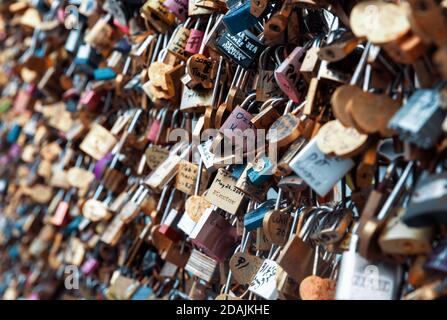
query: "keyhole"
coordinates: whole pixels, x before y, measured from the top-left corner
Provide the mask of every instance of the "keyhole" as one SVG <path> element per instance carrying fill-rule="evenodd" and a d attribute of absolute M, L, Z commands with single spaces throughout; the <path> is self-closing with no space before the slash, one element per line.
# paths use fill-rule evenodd
<path fill-rule="evenodd" d="M 428 9 L 428 7 L 425 1 L 419 1 L 417 4 L 417 9 L 420 11 L 427 11 Z"/>
<path fill-rule="evenodd" d="M 335 55 L 333 51 L 332 50 L 328 50 L 327 49 L 326 54 L 329 58 L 335 58 Z"/>
<path fill-rule="evenodd" d="M 270 24 L 269 26 L 270 30 L 276 32 L 280 32 L 281 30 L 279 26 L 275 24 Z"/>

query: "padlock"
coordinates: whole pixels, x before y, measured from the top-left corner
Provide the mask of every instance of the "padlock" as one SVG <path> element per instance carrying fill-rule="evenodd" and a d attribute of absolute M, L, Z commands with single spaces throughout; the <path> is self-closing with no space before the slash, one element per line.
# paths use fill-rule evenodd
<path fill-rule="evenodd" d="M 209 8 L 201 6 L 198 5 L 197 0 L 189 0 L 188 3 L 188 14 L 189 16 L 202 15 L 207 15 L 212 13 L 214 11 Z"/>
<path fill-rule="evenodd" d="M 389 215 L 391 206 L 398 200 L 399 200 L 406 182 L 411 172 L 413 166 L 413 162 L 409 162 L 406 166 L 394 188 L 375 217 L 372 217 L 364 223 L 358 231 L 360 236 L 359 250 L 360 254 L 367 258 L 375 258 L 380 254 L 377 241 L 381 231 L 383 228 L 385 220 Z"/>
<path fill-rule="evenodd" d="M 310 274 L 311 270 L 314 253 L 313 248 L 305 242 L 309 234 L 309 228 L 313 218 L 308 216 L 311 212 L 310 208 L 302 211 L 298 221 L 296 234 L 292 231 L 284 248 L 278 258 L 278 265 L 291 277 L 298 282 L 299 282 Z M 293 263 L 297 259 L 303 262 L 299 264 L 299 268 L 296 268 Z"/>
<path fill-rule="evenodd" d="M 301 111 L 301 107 L 299 106 L 294 110 L 290 112 L 290 108 L 292 107 L 292 102 L 293 101 L 289 100 L 286 105 L 283 116 L 277 119 L 270 127 L 267 133 L 266 137 L 269 143 L 275 145 L 280 148 L 288 145 L 298 138 L 300 134 L 299 128 L 300 118 L 296 115 Z"/>
<path fill-rule="evenodd" d="M 106 129 L 99 124 L 95 124 L 80 145 L 80 149 L 96 160 L 98 160 L 105 156 L 113 147 L 117 141 L 115 137 Z"/>
<path fill-rule="evenodd" d="M 410 227 L 426 227 L 439 223 L 444 224 L 444 219 L 442 214 L 440 214 L 439 208 L 441 207 L 445 197 L 443 180 L 446 178 L 445 174 L 433 174 L 421 179 L 417 184 L 414 193 L 402 218 L 402 221 Z"/>
<path fill-rule="evenodd" d="M 322 59 L 331 62 L 338 61 L 347 57 L 356 47 L 359 41 L 351 32 L 342 32 L 333 39 L 331 43 L 324 45 L 320 48 L 318 52 L 318 56 Z"/>
<path fill-rule="evenodd" d="M 178 229 L 177 225 L 181 217 L 178 209 L 173 205 L 173 201 L 175 197 L 177 189 L 173 188 L 170 194 L 170 196 L 166 205 L 163 216 L 161 220 L 160 225 L 158 232 L 165 237 L 175 243 L 180 242 L 182 235 Z"/>
<path fill-rule="evenodd" d="M 93 196 L 93 197 L 85 201 L 82 207 L 82 212 L 83 216 L 92 221 L 95 222 L 105 219 L 108 219 L 110 215 L 108 208 L 108 206 L 112 198 L 110 195 L 103 201 L 98 200 L 99 197 L 103 189 L 103 185 L 100 185 Z"/>
<path fill-rule="evenodd" d="M 259 69 L 258 80 L 256 86 L 256 100 L 264 102 L 269 99 L 275 97 L 280 97 L 282 94 L 279 88 L 275 74 L 273 70 L 276 65 L 272 65 L 272 62 L 269 56 L 269 52 L 271 52 L 271 48 L 267 48 L 266 50 L 262 52 L 259 58 Z"/>
<path fill-rule="evenodd" d="M 335 208 L 331 213 L 331 211 L 322 218 L 320 224 L 315 232 L 311 235 L 311 239 L 312 239 L 321 245 L 325 245 L 327 246 L 339 242 L 346 236 L 353 221 L 353 213 L 350 209 L 345 209 Z"/>
<path fill-rule="evenodd" d="M 186 245 L 185 247 L 184 243 L 180 244 L 171 243 L 171 244 L 166 251 L 162 254 L 162 258 L 169 263 L 171 263 L 180 268 L 184 268 L 185 267 L 190 255 L 190 250 Z"/>
<path fill-rule="evenodd" d="M 157 31 L 161 33 L 165 31 L 174 23 L 175 15 L 169 11 L 162 1 L 156 0 L 148 0 L 141 8 L 141 13 Z"/>
<path fill-rule="evenodd" d="M 276 166 L 273 170 L 273 174 L 276 176 L 287 176 L 291 174 L 293 170 L 290 166 L 290 163 L 293 158 L 297 155 L 304 146 L 306 141 L 304 137 L 300 137 L 294 141 L 283 155 L 276 165 Z"/>
<path fill-rule="evenodd" d="M 237 236 L 236 233 L 236 229 L 225 219 L 220 215 L 211 209 L 206 209 L 195 226 L 190 236 L 194 244 L 203 250 L 208 255 L 217 261 L 223 261 L 228 258 L 236 245 Z"/>
<path fill-rule="evenodd" d="M 394 217 L 389 219 L 379 239 L 379 244 L 382 251 L 388 254 L 402 254 L 411 255 L 426 254 L 431 251 L 431 243 L 433 230 L 430 228 L 411 228 L 405 225 L 401 220 L 402 215 L 406 213 L 404 209 Z"/>
<path fill-rule="evenodd" d="M 275 108 L 275 104 L 280 102 L 282 99 L 271 98 L 264 102 L 264 103 L 260 108 L 260 112 L 251 119 L 251 121 L 255 126 L 256 128 L 261 129 L 266 129 L 275 121 L 281 116 Z"/>
<path fill-rule="evenodd" d="M 289 99 L 296 103 L 300 103 L 299 102 L 300 95 L 298 91 L 298 87 L 300 79 L 300 73 L 297 72 L 301 67 L 301 58 L 305 52 L 303 47 L 296 47 L 285 59 L 276 69 L 274 74 L 277 82 L 282 91 L 286 94 Z"/>
<path fill-rule="evenodd" d="M 188 12 L 188 1 L 186 0 L 169 0 L 164 2 L 164 4 L 171 12 L 175 14 L 175 15 L 180 21 L 184 22 L 186 19 Z"/>
<path fill-rule="evenodd" d="M 262 44 L 257 37 L 247 30 L 246 30 L 231 36 L 230 32 L 226 32 L 218 38 L 217 43 L 217 47 L 221 53 L 228 57 L 243 68 L 248 70 L 257 60 L 259 56 L 265 49 L 265 45 Z"/>
<path fill-rule="evenodd" d="M 251 99 L 255 98 L 255 95 L 248 96 L 241 106 L 236 106 L 226 120 L 222 125 L 219 130 L 224 136 L 231 140 L 235 142 L 236 147 L 241 147 L 245 149 L 249 146 L 253 146 L 256 133 L 256 129 L 250 120 L 254 117 L 250 112 L 246 110 Z"/>
<path fill-rule="evenodd" d="M 216 273 L 217 269 L 218 262 L 205 254 L 196 249 L 193 249 L 186 265 L 185 270 L 190 272 L 201 279 L 207 282 L 211 282 Z"/>
<path fill-rule="evenodd" d="M 412 96 L 407 101 L 389 121 L 389 127 L 399 133 L 402 139 L 410 142 L 422 148 L 429 148 L 433 145 L 441 133 L 441 124 L 445 114 L 444 110 L 440 108 L 440 93 L 436 90 L 422 89 L 414 92 Z"/>
<path fill-rule="evenodd" d="M 0 218 L 0 298 L 5 299 L 283 300 L 382 299 L 424 300 L 445 298 L 445 221 L 442 217 L 447 125 L 445 78 L 445 4 L 430 0 L 412 0 L 396 3 L 373 0 L 334 2 L 323 0 L 247 1 L 223 0 L 73 1 L 64 8 L 59 0 L 4 3 L 0 9 L 0 114 L 0 198 L 3 202 Z M 71 265 L 79 269 L 79 291 L 58 285 L 69 277 L 65 269 Z"/>
<path fill-rule="evenodd" d="M 251 1 L 243 1 L 237 6 L 233 7 L 225 14 L 223 18 L 223 22 L 229 32 L 233 35 L 248 29 L 258 22 L 257 17 L 251 14 Z"/>
<path fill-rule="evenodd" d="M 70 190 L 66 192 L 63 198 L 59 203 L 53 216 L 52 216 L 50 221 L 53 225 L 57 226 L 61 226 L 67 221 L 68 213 L 69 215 L 70 203 L 72 198 L 76 190 L 77 189 L 71 188 Z"/>
<path fill-rule="evenodd" d="M 220 129 L 223 123 L 230 113 L 238 103 L 241 103 L 245 100 L 243 91 L 246 83 L 248 73 L 244 72 L 242 68 L 238 67 L 235 73 L 227 96 L 224 102 L 219 105 L 216 110 L 208 108 L 205 114 L 204 125 L 205 129 L 213 128 L 213 122 L 216 129 L 218 128 Z"/>
<path fill-rule="evenodd" d="M 279 267 L 277 263 L 273 260 L 265 259 L 259 269 L 252 281 L 250 285 L 248 290 L 261 297 L 265 299 L 269 299 L 276 300 L 279 294 L 276 285 L 276 278 L 278 271 Z"/>
<path fill-rule="evenodd" d="M 168 47 L 169 52 L 173 53 L 174 55 L 180 59 L 185 60 L 187 60 L 190 56 L 190 52 L 186 51 L 186 47 L 189 39 L 191 30 L 189 29 L 188 28 L 189 20 L 187 20 L 184 24 L 184 26 L 177 28 L 172 37 L 170 41 L 170 43 Z"/>
<path fill-rule="evenodd" d="M 248 212 L 244 217 L 244 226 L 247 231 L 252 231 L 257 229 L 258 228 L 262 227 L 262 223 L 265 215 L 268 211 L 274 207 L 276 201 L 270 200 L 268 200 L 252 211 Z"/>
<path fill-rule="evenodd" d="M 191 29 L 190 32 L 187 42 L 185 46 L 185 51 L 191 54 L 195 54 L 199 53 L 201 45 L 203 41 L 205 34 L 203 31 L 199 30 L 200 22 L 201 22 L 200 17 L 199 17 L 196 22 L 194 28 Z"/>
<path fill-rule="evenodd" d="M 427 42 L 427 37 L 439 46 L 445 45 L 445 35 L 447 35 L 446 22 L 445 17 L 441 13 L 435 1 L 408 1 L 408 3 L 411 9 L 409 16 L 410 22 L 415 33 L 422 37 Z"/>
<path fill-rule="evenodd" d="M 33 102 L 33 95 L 36 89 L 36 86 L 32 84 L 25 84 L 19 91 L 15 99 L 13 104 L 13 108 L 16 112 L 20 113 L 25 111 L 30 108 Z"/>
<path fill-rule="evenodd" d="M 157 191 L 160 190 L 176 175 L 180 161 L 189 154 L 189 150 L 190 146 L 187 147 L 185 151 L 184 149 L 180 155 L 175 154 L 185 145 L 179 144 L 177 148 L 171 150 L 170 156 L 164 161 L 146 178 L 145 182 L 148 186 Z"/>
<path fill-rule="evenodd" d="M 240 206 L 244 197 L 244 193 L 243 193 L 235 187 L 236 181 L 226 169 L 220 168 L 214 180 L 205 197 L 206 200 L 219 208 L 232 214 L 236 214 L 236 213 Z"/>
<path fill-rule="evenodd" d="M 353 161 L 349 158 L 345 159 L 341 159 L 336 157 L 329 157 L 322 153 L 318 147 L 316 138 L 313 138 L 293 159 L 290 163 L 290 166 L 298 176 L 299 176 L 316 192 L 321 196 L 323 196 L 329 192 L 337 181 L 341 179 L 354 165 Z"/>
<path fill-rule="evenodd" d="M 293 8 L 293 1 L 289 0 L 285 0 L 282 4 L 281 8 L 270 17 L 270 19 L 265 22 L 264 27 L 264 32 L 265 38 L 267 43 L 271 45 L 277 43 L 274 41 L 283 37 L 288 24 L 288 20 Z"/>
<path fill-rule="evenodd" d="M 195 183 L 194 194 L 188 198 L 185 202 L 185 211 L 179 221 L 178 224 L 179 229 L 180 229 L 188 235 L 190 235 L 200 218 L 203 214 L 207 208 L 211 207 L 211 205 L 204 197 L 199 195 L 200 191 L 200 187 L 202 183 L 203 166 L 204 162 L 200 159 L 198 168 L 199 174 L 196 179 Z"/>
<path fill-rule="evenodd" d="M 195 54 L 188 58 L 186 68 L 186 73 L 182 80 L 182 81 L 188 88 L 192 89 L 198 86 L 205 89 L 210 89 L 213 85 L 213 81 L 216 76 L 217 71 L 216 66 L 216 62 L 211 58 L 204 55 L 205 44 L 203 39 L 200 47 L 198 53 Z M 208 21 L 204 37 L 208 35 L 212 21 L 211 17 Z"/>
<path fill-rule="evenodd" d="M 292 217 L 288 212 L 283 209 L 279 209 L 278 202 L 274 209 L 266 213 L 263 218 L 263 229 L 264 233 L 269 241 L 274 244 L 281 246 L 285 245 L 291 228 L 292 221 Z M 280 200 L 280 196 L 278 196 L 278 200 Z"/>
<path fill-rule="evenodd" d="M 121 219 L 124 223 L 128 223 L 132 221 L 139 214 L 141 210 L 141 204 L 147 195 L 149 191 L 144 185 L 140 185 L 137 189 L 132 197 L 124 205 L 121 209 L 119 215 Z"/>
<path fill-rule="evenodd" d="M 74 61 L 75 64 L 82 67 L 86 68 L 88 70 L 97 66 L 99 59 L 100 61 L 100 56 L 96 50 L 91 46 L 88 44 L 81 44 L 81 45 L 77 51 L 76 57 Z"/>
<path fill-rule="evenodd" d="M 401 269 L 397 266 L 388 264 L 383 262 L 375 263 L 374 264 L 360 256 L 356 251 L 357 242 L 358 236 L 354 234 L 351 237 L 349 251 L 343 253 L 337 282 L 336 295 L 336 300 L 353 300 L 357 299 L 370 300 L 391 300 L 396 298 L 397 294 L 398 280 L 401 274 Z"/>
<path fill-rule="evenodd" d="M 271 184 L 271 180 L 268 178 L 272 175 L 263 176 L 258 174 L 253 171 L 251 175 L 256 182 L 256 183 L 250 179 L 249 174 L 255 166 L 255 164 L 251 162 L 245 166 L 240 174 L 234 175 L 237 170 L 233 170 L 233 177 L 237 179 L 235 187 L 249 197 L 257 201 L 261 201 L 265 198 L 269 188 Z M 267 160 L 270 165 L 270 160 L 267 159 Z M 266 177 L 267 179 L 263 179 Z"/>
<path fill-rule="evenodd" d="M 109 68 L 98 68 L 93 71 L 93 73 L 94 79 L 98 81 L 110 80 L 116 78 L 117 75 L 113 69 Z"/>

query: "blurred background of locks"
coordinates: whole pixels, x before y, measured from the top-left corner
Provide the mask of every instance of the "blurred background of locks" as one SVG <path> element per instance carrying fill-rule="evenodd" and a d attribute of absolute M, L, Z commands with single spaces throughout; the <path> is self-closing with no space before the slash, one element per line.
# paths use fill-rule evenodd
<path fill-rule="evenodd" d="M 419 300 L 443 298 L 446 294 L 447 253 L 445 208 L 447 203 L 445 81 L 447 77 L 447 36 L 446 3 L 433 0 L 380 1 L 268 0 L 239 1 L 233 0 L 74 0 L 1 1 L 0 8 L 0 261 L 0 298 L 5 299 L 70 299 L 271 300 L 396 299 Z"/>

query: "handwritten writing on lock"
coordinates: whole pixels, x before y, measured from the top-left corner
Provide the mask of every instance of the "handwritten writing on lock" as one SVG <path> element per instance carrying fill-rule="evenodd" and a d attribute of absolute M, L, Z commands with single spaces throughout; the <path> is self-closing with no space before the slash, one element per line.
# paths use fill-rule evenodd
<path fill-rule="evenodd" d="M 318 195 L 322 196 L 326 195 L 341 178 L 355 165 L 351 158 L 343 159 L 336 157 L 330 157 L 321 152 L 317 146 L 316 139 L 312 139 L 309 143 L 290 163 L 291 168 L 295 171 L 295 173 L 305 181 Z"/>
<path fill-rule="evenodd" d="M 239 106 L 237 106 L 232 112 L 222 126 L 221 125 L 220 131 L 223 135 L 233 141 L 236 141 L 243 144 L 245 151 L 247 144 L 251 145 L 256 136 L 256 128 L 252 122 L 250 121 L 254 116 Z"/>

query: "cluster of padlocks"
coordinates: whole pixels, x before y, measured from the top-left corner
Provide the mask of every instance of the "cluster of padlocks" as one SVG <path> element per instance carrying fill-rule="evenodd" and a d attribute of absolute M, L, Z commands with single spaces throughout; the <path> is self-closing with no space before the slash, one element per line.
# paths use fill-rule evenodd
<path fill-rule="evenodd" d="M 0 5 L 0 297 L 4 299 L 97 299 L 246 300 L 437 299 L 447 295 L 447 176 L 446 169 L 447 133 L 445 90 L 447 75 L 447 3 L 436 0 L 369 1 L 343 0 L 40 0 L 4 1 Z"/>

